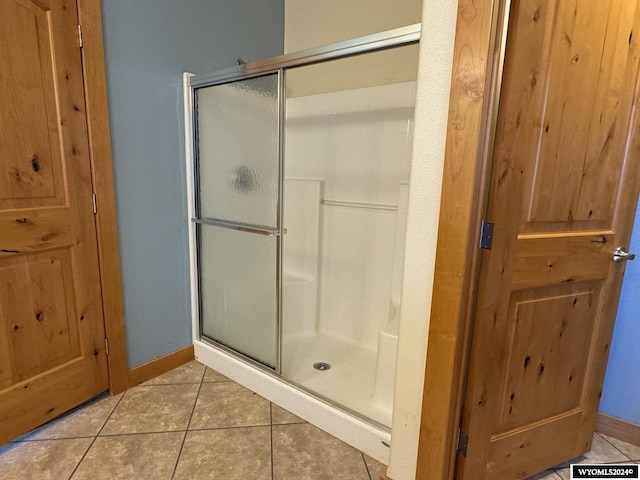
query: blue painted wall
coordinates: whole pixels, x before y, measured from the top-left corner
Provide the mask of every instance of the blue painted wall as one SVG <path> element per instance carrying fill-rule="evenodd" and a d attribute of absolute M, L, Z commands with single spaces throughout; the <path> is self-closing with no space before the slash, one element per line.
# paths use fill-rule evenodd
<path fill-rule="evenodd" d="M 191 322 L 188 267 L 188 248 L 184 154 L 182 72 L 202 73 L 233 66 L 238 58 L 250 61 L 281 54 L 284 47 L 284 0 L 102 0 L 102 8 L 105 49 L 122 272 L 129 367 L 133 368 L 191 344 Z"/>
<path fill-rule="evenodd" d="M 640 425 L 640 258 L 627 262 L 625 275 L 606 375 L 600 408 L 602 412 Z M 632 239 L 629 250 L 635 253 L 640 257 L 640 203 L 636 215 Z"/>

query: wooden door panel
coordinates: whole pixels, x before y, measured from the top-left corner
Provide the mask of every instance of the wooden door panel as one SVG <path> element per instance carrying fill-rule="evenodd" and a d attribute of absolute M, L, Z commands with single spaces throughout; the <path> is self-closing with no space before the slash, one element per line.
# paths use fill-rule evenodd
<path fill-rule="evenodd" d="M 633 89 L 623 88 L 625 81 L 633 83 L 637 72 L 633 64 L 628 64 L 631 34 L 637 6 L 635 2 L 586 2 L 558 0 L 554 2 L 534 2 L 542 7 L 544 3 L 558 25 L 547 25 L 550 41 L 544 46 L 549 48 L 541 56 L 525 55 L 518 67 L 530 72 L 528 80 L 522 87 L 541 92 L 535 98 L 544 97 L 543 101 L 518 111 L 525 129 L 530 128 L 533 143 L 537 142 L 536 148 L 526 149 L 521 153 L 533 157 L 527 162 L 522 233 L 582 230 L 610 229 L 613 221 L 618 185 L 618 174 L 625 157 L 628 118 L 631 112 Z M 537 65 L 527 66 L 526 58 L 535 57 L 534 65 L 543 58 L 547 61 L 542 74 L 535 74 Z M 528 22 L 525 16 L 523 28 L 537 28 L 534 22 Z M 521 43 L 519 29 L 513 39 L 514 47 Z"/>
<path fill-rule="evenodd" d="M 590 448 L 624 266 L 611 260 L 616 247 L 628 244 L 638 196 L 638 138 L 637 103 L 640 42 L 634 32 L 640 29 L 639 1 L 515 0 L 511 4 L 501 93 L 488 198 L 487 219 L 495 224 L 492 250 L 483 252 L 466 397 L 461 426 L 470 438 L 466 457 L 459 456 L 458 478 L 469 480 L 509 480 L 529 476 L 583 453 Z"/>
<path fill-rule="evenodd" d="M 524 427 L 547 418 L 562 414 L 580 407 L 588 359 L 598 304 L 600 289 L 599 282 L 578 284 L 569 284 L 542 289 L 521 291 L 513 294 L 507 319 L 509 325 L 508 330 L 504 370 L 505 374 L 502 403 L 495 428 L 496 432 L 501 433 Z M 548 391 L 556 392 L 553 401 L 549 401 Z"/>
<path fill-rule="evenodd" d="M 570 458 L 574 458 L 590 448 L 590 439 L 583 445 L 567 454 L 567 444 L 575 442 L 575 432 L 580 430 L 583 423 L 583 412 L 578 410 L 532 425 L 528 428 L 510 432 L 506 434 L 493 436 L 490 446 L 489 453 L 490 460 L 484 472 L 478 472 L 478 476 L 468 478 L 509 479 L 524 478 L 539 470 L 541 464 L 558 465 Z"/>
<path fill-rule="evenodd" d="M 42 210 L 29 209 L 25 210 L 13 210 L 6 212 L 0 212 L 0 229 L 2 236 L 0 243 L 0 259 L 12 257 L 18 254 L 26 254 L 39 252 L 73 246 L 73 236 L 71 227 L 72 221 L 68 208 L 61 207 Z"/>
<path fill-rule="evenodd" d="M 530 235 L 519 235 L 512 276 L 512 290 L 518 290 L 556 284 L 561 284 L 606 278 L 611 267 L 612 251 L 615 236 L 609 233 L 589 233 L 577 235 L 560 234 L 536 236 Z"/>
<path fill-rule="evenodd" d="M 0 261 L 0 322 L 4 327 L 0 334 L 0 344 L 6 345 L 4 360 L 0 366 L 0 388 L 5 388 L 76 358 L 81 354 L 78 326 L 74 320 L 77 316 L 75 304 L 70 253 L 67 249 L 45 254 L 22 256 Z"/>
<path fill-rule="evenodd" d="M 19 431 L 23 433 L 38 425 L 44 424 L 43 419 L 52 419 L 64 413 L 82 402 L 75 392 L 87 392 L 86 380 L 91 372 L 83 358 L 78 358 L 48 371 L 12 386 L 2 391 L 2 396 L 0 412 L 0 424 L 3 429 L 0 433 L 0 438 L 2 443 L 17 436 Z M 90 395 L 84 399 L 90 399 Z"/>
<path fill-rule="evenodd" d="M 61 166 L 61 144 L 59 136 L 54 75 L 54 51 L 51 44 L 52 36 L 51 19 L 47 8 L 30 0 L 13 0 L 0 3 L 0 42 L 5 50 L 0 57 L 0 69 L 7 73 L 3 81 L 3 97 L 7 104 L 0 117 L 0 159 L 3 173 L 0 177 L 0 209 L 36 205 L 59 205 L 64 202 Z"/>
<path fill-rule="evenodd" d="M 76 4 L 74 0 L 3 0 L 0 4 L 0 95 L 0 196 L 0 375 L 0 444 L 49 420 L 107 388 L 106 356 L 90 165 Z"/>

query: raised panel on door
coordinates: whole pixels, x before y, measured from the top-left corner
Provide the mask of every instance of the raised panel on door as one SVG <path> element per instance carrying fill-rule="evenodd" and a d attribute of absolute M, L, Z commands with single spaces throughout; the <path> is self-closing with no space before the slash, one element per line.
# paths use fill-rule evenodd
<path fill-rule="evenodd" d="M 81 62 L 77 31 L 76 3 L 70 0 L 5 0 L 0 5 L 0 112 L 0 444 L 61 414 L 107 388 L 106 357 L 99 276 Z"/>
<path fill-rule="evenodd" d="M 2 309 L 0 322 L 6 327 L 0 332 L 0 343 L 4 348 L 4 360 L 0 365 L 0 387 L 7 387 L 16 384 L 37 374 L 54 368 L 79 356 L 81 350 L 78 326 L 74 320 L 77 316 L 69 251 L 65 249 L 41 254 L 20 256 L 3 261 L 0 270 L 0 302 Z"/>
<path fill-rule="evenodd" d="M 539 56 L 524 58 L 514 61 L 514 70 L 518 68 L 518 80 L 523 81 L 520 103 L 516 113 L 517 132 L 525 137 L 531 161 L 526 163 L 525 197 L 522 206 L 522 233 L 581 230 L 610 229 L 612 225 L 619 191 L 619 177 L 625 158 L 628 119 L 631 111 L 633 90 L 626 87 L 634 72 L 628 61 L 634 61 L 630 46 L 636 13 L 636 2 L 525 2 L 515 40 L 529 51 L 541 52 Z M 540 17 L 535 21 L 527 8 Z"/>
<path fill-rule="evenodd" d="M 4 47 L 0 60 L 4 106 L 0 121 L 0 156 L 3 160 L 3 170 L 0 176 L 0 208 L 4 209 L 63 204 L 64 198 L 61 153 L 57 113 L 54 64 L 52 58 L 54 51 L 50 36 L 52 26 L 48 8 L 42 8 L 40 3 L 29 0 L 12 0 L 3 2 L 0 35 L 0 41 Z"/>
<path fill-rule="evenodd" d="M 504 480 L 527 477 L 590 450 L 624 264 L 612 262 L 615 249 L 628 243 L 638 193 L 637 162 L 638 145 L 636 111 L 640 44 L 632 31 L 640 26 L 638 2 L 600 1 L 522 0 L 511 2 L 504 69 L 491 174 L 487 219 L 495 224 L 493 249 L 483 252 L 467 392 L 461 428 L 470 435 L 467 456 L 459 455 L 458 478 Z"/>
<path fill-rule="evenodd" d="M 592 338 L 587 332 L 593 332 L 599 302 L 600 284 L 595 282 L 576 284 L 572 283 L 540 289 L 520 291 L 513 294 L 509 305 L 507 338 L 504 367 L 505 380 L 496 430 L 498 435 L 557 415 L 561 415 L 580 407 Z M 549 391 L 556 392 L 552 402 L 547 400 Z"/>

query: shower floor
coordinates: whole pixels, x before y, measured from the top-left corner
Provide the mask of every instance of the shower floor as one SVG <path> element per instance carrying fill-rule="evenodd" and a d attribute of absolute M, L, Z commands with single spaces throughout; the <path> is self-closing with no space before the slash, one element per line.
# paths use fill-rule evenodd
<path fill-rule="evenodd" d="M 384 404 L 373 396 L 377 355 L 376 351 L 329 335 L 320 333 L 315 335 L 303 336 L 285 336 L 283 340 L 282 363 L 282 373 L 285 378 L 333 402 L 390 428 L 391 424 L 392 406 Z M 322 371 L 316 370 L 313 366 L 316 362 L 328 363 L 332 368 Z"/>

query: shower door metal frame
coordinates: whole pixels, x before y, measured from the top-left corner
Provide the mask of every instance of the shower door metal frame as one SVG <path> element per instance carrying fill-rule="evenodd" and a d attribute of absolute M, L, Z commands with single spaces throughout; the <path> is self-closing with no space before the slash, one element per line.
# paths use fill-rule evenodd
<path fill-rule="evenodd" d="M 191 219 L 191 223 L 196 230 L 194 233 L 196 254 L 195 263 L 197 271 L 195 289 L 197 293 L 197 338 L 251 363 L 271 372 L 281 375 L 282 285 L 282 262 L 283 206 L 282 199 L 284 183 L 283 168 L 283 139 L 284 131 L 283 124 L 285 104 L 283 100 L 284 88 L 284 75 L 282 69 L 267 69 L 249 74 L 237 75 L 214 83 L 194 86 L 192 80 L 197 76 L 189 76 L 185 77 L 189 82 L 189 111 L 190 127 L 192 143 L 191 148 L 192 173 L 193 191 L 193 204 L 191 209 L 194 215 Z M 277 124 L 278 138 L 277 154 L 278 160 L 278 198 L 276 212 L 276 230 L 260 226 L 200 217 L 200 181 L 198 155 L 198 141 L 196 95 L 195 89 L 227 84 L 274 74 L 277 74 L 277 94 L 278 116 Z M 203 325 L 200 290 L 201 281 L 200 274 L 200 260 L 201 236 L 198 229 L 201 224 L 269 237 L 276 237 L 276 270 L 275 274 L 276 302 L 276 317 L 275 364 L 273 368 L 255 359 L 248 354 L 235 349 L 203 334 Z"/>
<path fill-rule="evenodd" d="M 199 300 L 192 303 L 192 315 L 198 319 L 193 325 L 198 328 L 193 335 L 194 339 L 208 343 L 268 373 L 275 374 L 281 379 L 282 349 L 282 312 L 283 298 L 282 281 L 284 192 L 284 154 L 286 105 L 285 90 L 285 71 L 294 67 L 301 67 L 418 43 L 421 35 L 421 24 L 407 26 L 345 41 L 261 60 L 204 74 L 184 74 L 185 92 L 185 121 L 187 165 L 190 223 L 190 258 L 191 268 L 196 270 L 196 274 L 192 273 L 192 294 Z M 195 106 L 196 89 L 226 84 L 271 74 L 278 74 L 278 168 L 279 172 L 278 185 L 277 230 L 273 231 L 252 226 L 199 218 L 199 190 L 200 180 L 198 170 L 197 110 Z M 276 366 L 272 368 L 246 355 L 203 335 L 200 302 L 200 270 L 199 266 L 200 238 L 196 231 L 197 224 L 207 224 L 259 234 L 277 237 L 276 268 L 276 301 L 277 305 L 276 328 Z"/>

